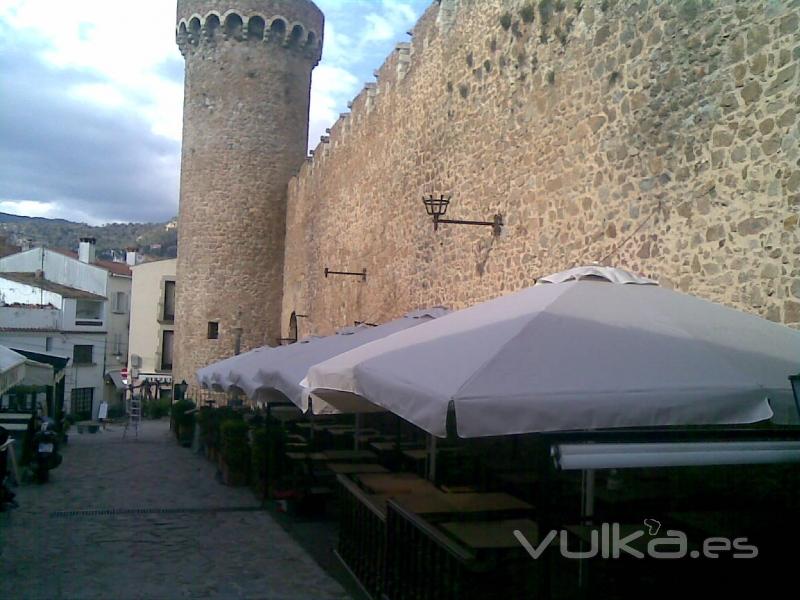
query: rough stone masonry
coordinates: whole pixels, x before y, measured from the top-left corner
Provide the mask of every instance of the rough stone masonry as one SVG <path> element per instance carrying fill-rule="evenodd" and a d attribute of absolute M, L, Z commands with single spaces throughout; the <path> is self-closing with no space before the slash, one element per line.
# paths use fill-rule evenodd
<path fill-rule="evenodd" d="M 411 42 L 399 45 L 303 165 L 297 151 L 308 125 L 275 94 L 296 74 L 306 86 L 307 70 L 292 67 L 273 74 L 260 64 L 254 84 L 246 65 L 257 57 L 230 44 L 201 64 L 188 56 L 179 268 L 178 377 L 191 378 L 196 367 L 231 353 L 233 308 L 246 305 L 249 333 L 245 347 L 274 342 L 276 327 L 287 337 L 292 313 L 309 315 L 299 323 L 300 334 L 325 333 L 355 320 L 378 322 L 418 307 L 442 304 L 459 308 L 530 285 L 541 275 L 594 261 L 645 273 L 666 285 L 797 327 L 800 316 L 800 0 L 536 0 L 443 0 L 433 3 L 412 31 Z M 484 220 L 501 213 L 506 226 L 498 238 L 487 228 L 442 225 L 436 233 L 421 201 L 429 193 L 452 195 L 448 218 Z M 253 15 L 310 9 L 310 2 L 238 1 L 244 29 Z M 208 30 L 208 9 L 237 2 L 194 1 L 201 33 Z M 204 326 L 219 313 L 222 334 L 211 352 Z M 325 269 L 368 272 L 368 279 L 323 276 Z M 315 21 L 301 15 L 285 23 L 305 22 L 321 40 L 321 14 Z M 191 13 L 182 11 L 182 24 L 192 31 Z M 281 145 L 271 130 L 293 140 Z M 261 175 L 280 164 L 280 176 Z M 220 99 L 205 88 L 226 90 Z M 287 190 L 279 183 L 293 174 Z"/>
<path fill-rule="evenodd" d="M 282 325 L 286 329 L 292 310 L 310 317 L 301 323 L 301 333 L 324 333 L 353 320 L 379 322 L 416 307 L 440 304 L 461 308 L 532 284 L 538 276 L 594 261 L 645 273 L 669 286 L 794 326 L 800 325 L 800 0 L 593 0 L 577 1 L 443 0 L 432 5 L 413 30 L 410 44 L 401 44 L 331 130 L 289 186 Z M 490 228 L 442 226 L 436 234 L 420 200 L 429 192 L 453 194 L 447 217 L 486 220 L 501 212 L 506 224 L 502 237 L 493 238 Z M 324 266 L 368 271 L 368 281 L 324 278 Z"/>

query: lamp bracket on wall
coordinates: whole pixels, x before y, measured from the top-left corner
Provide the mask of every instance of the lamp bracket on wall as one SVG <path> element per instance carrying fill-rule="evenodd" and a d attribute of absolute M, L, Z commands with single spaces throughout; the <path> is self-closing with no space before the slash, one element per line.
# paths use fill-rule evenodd
<path fill-rule="evenodd" d="M 423 201 L 428 215 L 433 217 L 434 231 L 438 230 L 439 224 L 453 224 L 466 225 L 489 226 L 493 228 L 493 236 L 500 236 L 504 224 L 502 215 L 496 213 L 492 221 L 483 221 L 461 220 L 447 219 L 441 218 L 446 214 L 451 198 L 450 196 L 441 195 L 438 197 L 431 195 L 423 196 Z"/>
<path fill-rule="evenodd" d="M 367 278 L 367 270 L 365 269 L 361 272 L 334 271 L 326 267 L 324 271 L 325 276 L 327 279 L 329 275 L 333 275 L 354 276 L 362 278 L 362 281 L 365 282 Z"/>

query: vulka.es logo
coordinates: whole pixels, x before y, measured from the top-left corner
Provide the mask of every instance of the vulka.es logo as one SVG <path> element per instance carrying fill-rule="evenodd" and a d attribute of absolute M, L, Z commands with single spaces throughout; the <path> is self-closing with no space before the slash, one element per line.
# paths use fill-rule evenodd
<path fill-rule="evenodd" d="M 710 537 L 703 541 L 702 550 L 690 550 L 687 535 L 683 531 L 667 529 L 664 536 L 656 537 L 661 528 L 661 523 L 654 519 L 646 519 L 644 523 L 647 529 L 637 530 L 624 536 L 618 523 L 602 523 L 598 529 L 591 530 L 588 546 L 582 548 L 573 540 L 572 545 L 578 548 L 570 548 L 569 533 L 565 530 L 551 530 L 535 547 L 519 529 L 512 531 L 515 537 L 534 560 L 540 558 L 546 549 L 557 541 L 562 557 L 569 559 L 590 559 L 599 556 L 605 559 L 619 559 L 623 554 L 641 559 L 647 556 L 654 559 L 678 559 L 687 557 L 715 559 L 727 555 L 741 559 L 750 559 L 758 556 L 758 549 L 755 545 L 749 544 L 747 538 Z M 651 538 L 645 544 L 641 538 L 649 533 Z M 644 546 L 646 553 L 640 550 Z"/>

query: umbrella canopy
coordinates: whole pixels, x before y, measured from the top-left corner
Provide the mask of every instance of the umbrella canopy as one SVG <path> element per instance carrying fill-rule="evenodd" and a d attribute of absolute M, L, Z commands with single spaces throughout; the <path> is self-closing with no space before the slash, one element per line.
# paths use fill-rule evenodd
<path fill-rule="evenodd" d="M 292 346 L 281 346 L 275 347 L 263 346 L 238 355 L 233 356 L 211 364 L 198 370 L 196 374 L 199 384 L 205 388 L 220 392 L 229 390 L 236 383 L 231 379 L 234 368 L 247 371 L 250 367 L 257 369 L 259 364 L 269 359 L 264 357 L 275 356 L 286 351 Z"/>
<path fill-rule="evenodd" d="M 608 428 L 752 423 L 768 419 L 796 420 L 788 377 L 800 368 L 800 332 L 739 311 L 654 285 L 652 281 L 618 270 L 590 267 L 544 278 L 558 283 L 541 284 L 446 316 L 416 328 L 373 342 L 310 368 L 307 378 L 310 390 L 335 390 L 357 394 L 395 413 L 438 437 L 446 436 L 448 408 L 453 407 L 459 437 L 470 437 Z"/>
<path fill-rule="evenodd" d="M 9 389 L 21 383 L 25 375 L 25 369 L 26 357 L 4 346 L 0 346 L 0 393 L 4 393 Z"/>
<path fill-rule="evenodd" d="M 344 328 L 330 336 L 309 338 L 288 346 L 274 348 L 264 347 L 220 362 L 198 371 L 198 379 L 203 371 L 207 372 L 208 387 L 226 390 L 235 387 L 241 389 L 251 399 L 275 397 L 275 393 L 292 401 L 304 411 L 308 409 L 308 396 L 305 389 L 300 383 L 312 365 L 362 345 L 403 330 L 414 327 L 446 314 L 447 310 L 440 307 L 411 312 L 396 320 L 376 326 L 362 325 Z"/>

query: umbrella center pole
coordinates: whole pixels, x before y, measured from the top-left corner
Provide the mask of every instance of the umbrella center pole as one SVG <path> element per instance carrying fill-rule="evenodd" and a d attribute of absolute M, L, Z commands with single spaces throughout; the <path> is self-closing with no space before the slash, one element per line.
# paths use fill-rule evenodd
<path fill-rule="evenodd" d="M 437 446 L 437 438 L 430 434 L 427 441 L 427 447 L 428 459 L 426 462 L 426 476 L 428 480 L 435 483 L 436 479 L 436 468 Z"/>
<path fill-rule="evenodd" d="M 592 525 L 594 516 L 595 485 L 596 473 L 594 469 L 587 469 L 582 471 L 581 517 L 581 523 L 585 525 Z M 579 589 L 583 589 L 587 584 L 587 568 L 581 559 L 578 566 L 579 570 L 578 575 Z M 584 542 L 581 540 L 580 550 L 584 552 Z"/>
<path fill-rule="evenodd" d="M 357 451 L 359 450 L 359 439 L 360 433 L 361 417 L 360 413 L 355 413 L 354 418 L 354 450 Z"/>

